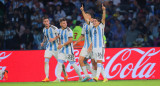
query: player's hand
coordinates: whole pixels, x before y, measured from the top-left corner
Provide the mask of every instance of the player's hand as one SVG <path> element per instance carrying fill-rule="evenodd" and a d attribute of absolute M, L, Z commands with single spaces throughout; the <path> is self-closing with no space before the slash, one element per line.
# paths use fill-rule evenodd
<path fill-rule="evenodd" d="M 43 47 L 44 43 L 41 43 L 41 47 Z"/>
<path fill-rule="evenodd" d="M 102 3 L 102 9 L 103 11 L 107 9 L 106 8 Z"/>
<path fill-rule="evenodd" d="M 61 49 L 63 46 L 64 45 L 58 45 L 58 49 Z"/>
<path fill-rule="evenodd" d="M 49 42 L 53 42 L 55 39 L 54 38 L 50 38 L 49 41 Z"/>
<path fill-rule="evenodd" d="M 82 11 L 84 11 L 84 8 L 82 4 L 82 7 L 79 9 Z"/>
<path fill-rule="evenodd" d="M 92 50 L 92 47 L 89 47 L 87 51 L 89 54 Z"/>
<path fill-rule="evenodd" d="M 72 45 L 74 46 L 78 43 L 76 42 Z"/>

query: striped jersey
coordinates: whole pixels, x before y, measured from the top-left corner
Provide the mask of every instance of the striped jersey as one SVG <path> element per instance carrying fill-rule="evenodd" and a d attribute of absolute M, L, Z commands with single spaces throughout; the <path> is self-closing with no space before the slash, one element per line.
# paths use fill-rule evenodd
<path fill-rule="evenodd" d="M 104 34 L 104 29 L 105 25 L 101 23 L 100 23 L 98 27 L 96 28 L 92 25 L 90 23 L 91 31 L 91 35 L 92 45 L 93 49 L 96 48 L 103 48 L 104 46 L 104 42 L 103 38 Z"/>
<path fill-rule="evenodd" d="M 68 27 L 67 28 L 63 30 L 62 28 L 59 29 L 59 33 L 61 45 L 62 45 L 69 40 L 70 37 L 73 37 L 73 33 L 71 29 Z M 74 54 L 73 43 L 72 43 L 70 44 L 69 44 L 65 46 L 62 47 L 60 51 L 60 53 L 69 54 Z"/>
<path fill-rule="evenodd" d="M 84 35 L 85 39 L 84 46 L 83 47 L 88 49 L 91 43 L 91 30 L 88 24 L 86 23 L 83 24 L 82 33 L 80 34 Z M 92 23 L 91 22 L 91 24 L 92 24 Z"/>
<path fill-rule="evenodd" d="M 46 50 L 48 50 L 53 51 L 51 50 L 57 51 L 58 43 L 58 39 L 52 42 L 49 42 L 50 37 L 51 38 L 55 38 L 54 37 L 58 36 L 58 28 L 55 26 L 51 25 L 48 29 L 44 28 L 43 31 L 44 36 L 48 39 L 47 40 Z"/>

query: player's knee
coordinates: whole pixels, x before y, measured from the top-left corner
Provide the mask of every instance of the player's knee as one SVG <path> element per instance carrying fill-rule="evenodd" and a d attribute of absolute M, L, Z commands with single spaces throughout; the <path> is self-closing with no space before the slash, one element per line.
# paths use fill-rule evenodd
<path fill-rule="evenodd" d="M 75 61 L 69 61 L 69 62 L 71 65 L 75 63 Z"/>
<path fill-rule="evenodd" d="M 45 62 L 49 62 L 49 58 L 45 58 Z"/>
<path fill-rule="evenodd" d="M 101 63 L 97 63 L 97 67 L 99 67 L 103 68 L 103 65 Z"/>
<path fill-rule="evenodd" d="M 82 57 L 81 58 L 80 56 L 79 61 L 81 64 L 84 60 L 84 58 Z"/>
<path fill-rule="evenodd" d="M 58 62 L 63 64 L 64 62 L 64 60 L 58 59 Z"/>

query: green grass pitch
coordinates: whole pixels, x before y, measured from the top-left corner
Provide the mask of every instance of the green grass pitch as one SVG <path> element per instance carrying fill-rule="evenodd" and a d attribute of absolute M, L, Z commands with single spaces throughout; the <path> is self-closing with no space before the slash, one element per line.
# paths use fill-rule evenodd
<path fill-rule="evenodd" d="M 8 83 L 4 82 L 0 82 L 0 86 L 160 86 L 160 80 L 110 80 L 110 81 L 103 83 L 102 81 L 96 82 L 80 82 L 76 81 L 60 82 L 6 82 Z"/>

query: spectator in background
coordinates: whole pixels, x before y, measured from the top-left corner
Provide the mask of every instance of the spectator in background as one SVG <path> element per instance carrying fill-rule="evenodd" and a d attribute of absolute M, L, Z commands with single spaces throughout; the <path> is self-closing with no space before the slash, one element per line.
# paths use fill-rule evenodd
<path fill-rule="evenodd" d="M 159 35 L 158 30 L 158 25 L 159 27 L 158 22 L 158 20 L 155 20 L 153 23 L 152 27 L 151 25 L 152 33 L 153 36 L 155 40 L 156 39 L 158 38 L 158 33 Z"/>
<path fill-rule="evenodd" d="M 80 11 L 79 7 L 80 9 L 81 5 L 81 4 L 79 0 L 71 0 L 71 2 L 75 5 L 78 10 L 79 8 L 79 11 Z"/>
<path fill-rule="evenodd" d="M 117 47 L 122 47 L 123 39 L 124 39 L 125 31 L 123 30 L 122 29 L 121 25 L 118 25 L 117 28 L 114 33 L 113 36 L 114 41 L 113 42 L 116 48 Z"/>
<path fill-rule="evenodd" d="M 155 47 L 159 47 L 160 45 L 160 25 L 158 28 L 158 36 L 159 37 L 155 38 L 154 45 Z"/>
<path fill-rule="evenodd" d="M 58 0 L 54 0 L 53 3 L 54 6 L 60 5 L 61 7 L 62 3 L 62 2 Z"/>
<path fill-rule="evenodd" d="M 4 31 L 4 35 L 5 45 L 6 43 L 5 48 L 10 50 L 14 49 L 14 45 L 9 43 L 13 43 L 14 40 L 13 39 L 16 34 L 16 32 L 11 25 L 7 25 L 9 26 L 5 27 Z"/>
<path fill-rule="evenodd" d="M 133 23 L 130 27 L 130 29 L 128 29 L 125 35 L 123 42 L 123 46 L 130 47 L 134 46 L 133 45 L 134 40 L 135 41 L 137 37 L 140 32 L 137 30 L 136 31 L 136 27 Z"/>
<path fill-rule="evenodd" d="M 29 7 L 29 9 L 31 9 L 33 4 L 33 0 L 24 0 L 25 4 L 25 5 Z"/>
<path fill-rule="evenodd" d="M 34 2 L 33 7 L 35 11 L 37 11 L 41 14 L 43 14 L 44 7 L 43 3 L 38 1 L 39 0 L 33 0 L 33 4 Z"/>
<path fill-rule="evenodd" d="M 133 41 L 133 47 L 144 47 L 145 45 L 144 38 L 143 34 L 139 33 L 141 34 L 138 34 L 138 36 L 135 41 L 134 43 Z"/>
<path fill-rule="evenodd" d="M 78 21 L 77 20 L 76 25 L 73 30 L 73 41 L 77 41 L 78 39 L 81 35 L 82 29 L 80 21 Z"/>
<path fill-rule="evenodd" d="M 40 23 L 41 16 L 40 16 L 38 11 L 36 11 L 31 17 L 31 23 L 32 27 L 33 27 L 37 26 L 38 28 L 38 24 Z"/>
<path fill-rule="evenodd" d="M 76 7 L 75 6 L 74 4 L 69 1 L 71 0 L 64 0 L 63 5 L 62 3 L 62 8 L 66 14 L 66 16 L 71 16 L 73 13 L 74 9 L 72 9 Z"/>
<path fill-rule="evenodd" d="M 18 8 L 22 16 L 24 22 L 28 25 L 30 24 L 30 15 L 31 15 L 29 7 L 26 5 L 24 1 L 21 1 L 22 5 Z"/>
<path fill-rule="evenodd" d="M 106 46 L 112 48 L 113 46 L 113 33 L 108 26 L 104 27 L 106 28 L 105 31 L 105 35 L 107 43 Z"/>
<path fill-rule="evenodd" d="M 38 49 L 42 49 L 41 45 L 40 45 L 42 41 L 43 37 L 42 39 L 42 34 L 39 34 L 41 33 L 37 30 L 39 29 L 35 29 L 33 35 L 34 40 L 33 43 L 33 48 L 37 50 Z"/>
<path fill-rule="evenodd" d="M 0 30 L 0 50 L 3 50 L 4 46 L 3 48 L 4 40 L 4 35 L 3 31 Z"/>
<path fill-rule="evenodd" d="M 84 9 L 87 11 L 91 8 L 95 7 L 94 6 L 93 2 L 90 0 L 86 0 L 84 3 Z"/>
<path fill-rule="evenodd" d="M 10 18 L 11 23 L 14 25 L 15 22 L 20 22 L 22 18 L 22 14 L 20 13 L 18 9 L 14 9 L 14 13 L 13 16 L 9 16 Z"/>
<path fill-rule="evenodd" d="M 21 40 L 21 45 L 22 43 L 21 48 L 27 49 L 31 50 L 33 47 L 33 43 L 34 37 L 33 39 L 33 34 L 31 33 L 29 28 L 28 28 L 24 31 L 26 32 L 22 35 Z M 22 47 L 22 46 L 23 46 L 24 47 Z"/>
<path fill-rule="evenodd" d="M 56 22 L 60 21 L 58 20 L 65 17 L 66 17 L 66 16 L 65 12 L 61 9 L 60 5 L 58 5 L 57 4 L 56 9 L 54 12 L 54 17 Z"/>

